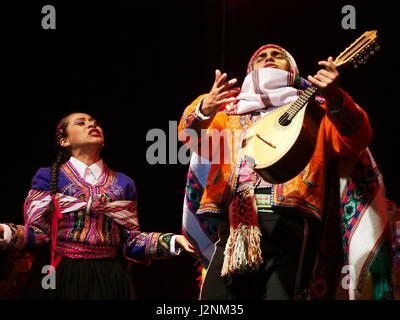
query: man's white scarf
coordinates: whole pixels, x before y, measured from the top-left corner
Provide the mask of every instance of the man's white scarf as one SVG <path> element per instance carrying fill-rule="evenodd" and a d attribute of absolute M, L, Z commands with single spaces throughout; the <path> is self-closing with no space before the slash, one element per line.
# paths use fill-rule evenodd
<path fill-rule="evenodd" d="M 301 92 L 311 85 L 308 81 L 289 72 L 283 70 L 272 68 L 260 68 L 249 73 L 244 80 L 241 90 L 238 96 L 236 97 L 237 101 L 231 110 L 227 109 L 230 114 L 243 114 L 262 109 L 267 109 L 270 111 L 279 107 L 295 101 L 300 96 Z"/>

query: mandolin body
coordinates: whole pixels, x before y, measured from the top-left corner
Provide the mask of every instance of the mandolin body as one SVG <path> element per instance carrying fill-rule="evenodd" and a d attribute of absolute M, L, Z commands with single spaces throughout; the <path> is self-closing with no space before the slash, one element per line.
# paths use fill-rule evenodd
<path fill-rule="evenodd" d="M 254 159 L 256 172 L 268 182 L 275 184 L 283 183 L 290 180 L 300 173 L 307 165 L 314 151 L 317 137 L 321 121 L 325 113 L 324 109 L 314 102 L 310 102 L 286 125 L 282 125 L 279 120 L 285 113 L 290 108 L 291 104 L 280 107 L 259 120 L 252 126 L 248 130 L 242 146 L 244 155 Z"/>

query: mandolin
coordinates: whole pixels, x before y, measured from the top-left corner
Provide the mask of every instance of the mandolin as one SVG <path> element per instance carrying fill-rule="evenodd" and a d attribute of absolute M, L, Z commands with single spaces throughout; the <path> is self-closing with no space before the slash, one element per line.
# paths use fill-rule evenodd
<path fill-rule="evenodd" d="M 296 101 L 278 108 L 257 121 L 249 128 L 243 141 L 242 149 L 245 156 L 254 159 L 256 172 L 269 183 L 278 184 L 291 180 L 302 171 L 310 160 L 315 148 L 316 140 L 321 121 L 326 112 L 315 103 L 308 103 L 316 94 L 319 88 L 311 86 L 304 90 Z M 357 69 L 358 64 L 364 64 L 370 55 L 380 49 L 376 42 L 377 36 L 377 31 L 373 30 L 364 33 L 338 56 L 334 62 L 337 68 L 351 64 Z"/>

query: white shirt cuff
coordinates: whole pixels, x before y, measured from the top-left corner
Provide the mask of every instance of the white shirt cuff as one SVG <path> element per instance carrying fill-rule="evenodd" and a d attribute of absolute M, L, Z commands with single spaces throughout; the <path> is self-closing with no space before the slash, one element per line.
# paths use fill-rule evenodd
<path fill-rule="evenodd" d="M 176 248 L 176 235 L 173 235 L 170 242 L 170 254 L 174 256 L 179 255 L 181 251 L 181 248 Z"/>
<path fill-rule="evenodd" d="M 0 239 L 0 247 L 3 247 L 3 249 L 8 246 L 11 240 L 11 230 L 9 226 L 4 224 L 1 224 L 4 229 L 3 233 L 3 237 L 1 238 Z"/>
<path fill-rule="evenodd" d="M 196 116 L 202 120 L 207 120 L 211 118 L 214 114 L 212 114 L 208 116 L 206 116 L 201 113 L 200 108 L 205 97 L 203 97 L 197 104 L 195 110 L 195 112 Z"/>

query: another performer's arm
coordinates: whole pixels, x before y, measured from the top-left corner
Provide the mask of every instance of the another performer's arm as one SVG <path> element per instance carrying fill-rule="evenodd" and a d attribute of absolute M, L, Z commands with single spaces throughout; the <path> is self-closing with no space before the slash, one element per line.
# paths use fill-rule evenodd
<path fill-rule="evenodd" d="M 9 241 L 10 237 L 9 232 L 10 234 L 10 230 L 8 226 L 4 224 L 0 224 L 0 247 L 3 247 L 7 245 Z"/>
<path fill-rule="evenodd" d="M 3 224 L 0 228 L 3 229 L 3 237 L 0 237 L 0 247 L 18 250 L 28 249 L 32 247 L 43 246 L 48 244 L 50 239 L 49 234 L 50 229 L 47 217 L 50 201 L 45 198 L 49 198 L 49 191 L 44 191 L 47 184 L 49 190 L 49 175 L 48 168 L 40 168 L 32 179 L 32 187 L 25 201 L 26 212 L 24 213 L 27 225 L 21 225 L 10 223 Z M 33 201 L 38 201 L 42 198 L 41 205 L 33 205 Z"/>

